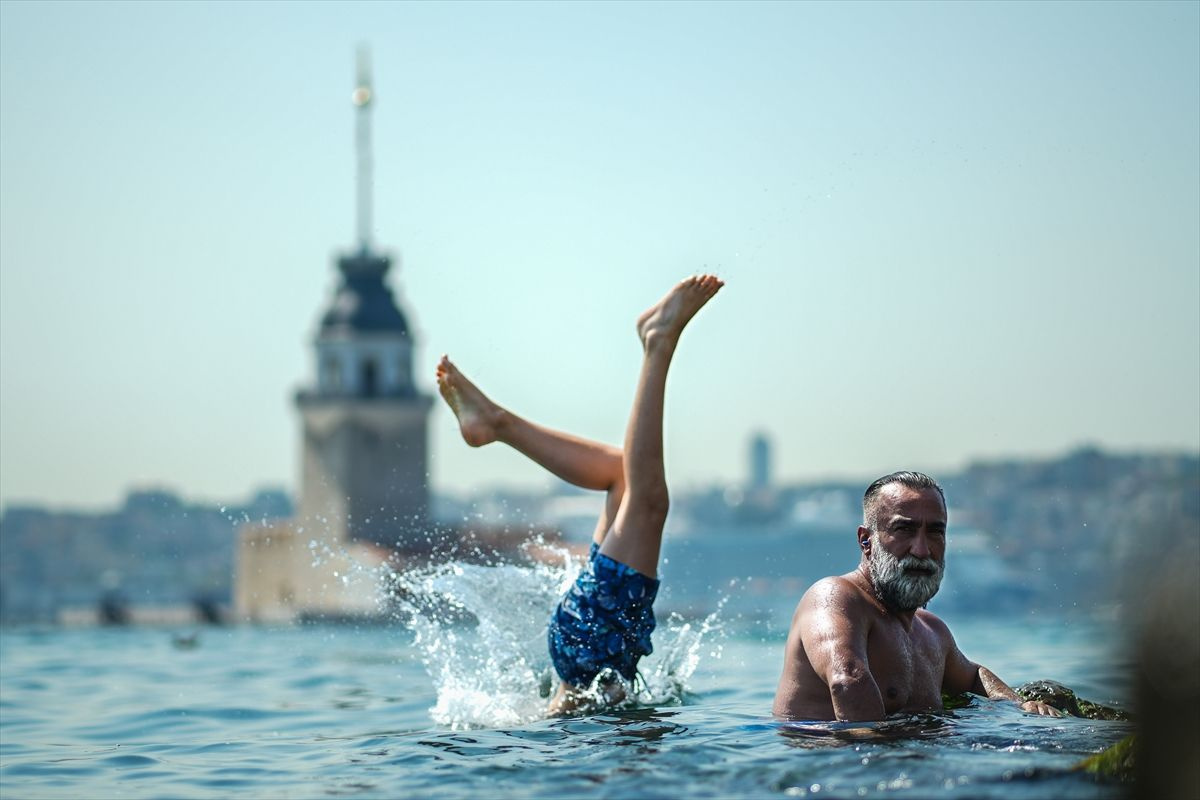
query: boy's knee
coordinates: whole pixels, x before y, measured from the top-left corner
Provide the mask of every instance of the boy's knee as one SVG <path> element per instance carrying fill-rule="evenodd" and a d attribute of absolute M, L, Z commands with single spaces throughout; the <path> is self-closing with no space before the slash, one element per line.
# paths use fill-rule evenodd
<path fill-rule="evenodd" d="M 644 492 L 639 499 L 638 507 L 652 520 L 661 524 L 665 521 L 669 511 L 670 501 L 668 490 L 665 485 L 659 488 Z"/>

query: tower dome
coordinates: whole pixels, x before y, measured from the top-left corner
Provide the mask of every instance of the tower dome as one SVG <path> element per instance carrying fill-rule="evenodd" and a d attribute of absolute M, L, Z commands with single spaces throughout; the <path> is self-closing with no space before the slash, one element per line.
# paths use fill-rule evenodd
<path fill-rule="evenodd" d="M 321 319 L 319 337 L 341 337 L 359 334 L 387 334 L 406 338 L 410 335 L 407 319 L 398 306 L 385 279 L 391 264 L 389 257 L 373 253 L 364 247 L 356 252 L 339 258 L 338 265 L 342 279 L 330 304 Z"/>

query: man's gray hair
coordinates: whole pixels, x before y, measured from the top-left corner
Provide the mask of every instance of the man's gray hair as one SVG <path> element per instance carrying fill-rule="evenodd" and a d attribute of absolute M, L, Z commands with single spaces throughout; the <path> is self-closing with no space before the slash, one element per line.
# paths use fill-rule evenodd
<path fill-rule="evenodd" d="M 897 483 L 916 490 L 932 489 L 937 491 L 944 507 L 946 506 L 945 495 L 938 483 L 931 477 L 923 473 L 912 471 L 898 471 L 879 478 L 870 484 L 863 496 L 863 514 L 864 526 L 873 531 L 877 529 L 877 516 L 879 495 L 884 487 Z"/>

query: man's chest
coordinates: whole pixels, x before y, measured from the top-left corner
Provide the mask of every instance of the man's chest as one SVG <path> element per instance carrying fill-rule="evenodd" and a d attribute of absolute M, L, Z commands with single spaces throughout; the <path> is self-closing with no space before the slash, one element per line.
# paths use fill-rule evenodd
<path fill-rule="evenodd" d="M 900 624 L 875 626 L 868 641 L 868 658 L 871 672 L 881 693 L 887 713 L 941 707 L 941 690 L 945 665 L 945 652 L 939 641 L 923 626 L 907 632 Z"/>

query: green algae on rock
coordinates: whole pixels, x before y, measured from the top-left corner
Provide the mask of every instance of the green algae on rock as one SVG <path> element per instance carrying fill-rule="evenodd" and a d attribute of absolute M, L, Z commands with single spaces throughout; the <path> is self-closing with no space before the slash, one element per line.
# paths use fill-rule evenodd
<path fill-rule="evenodd" d="M 1060 683 L 1050 680 L 1040 680 L 1024 684 L 1016 689 L 1017 694 L 1027 701 L 1040 701 L 1072 716 L 1100 720 L 1128 720 L 1129 716 L 1127 712 L 1079 698 L 1074 691 Z"/>
<path fill-rule="evenodd" d="M 973 697 L 970 693 L 965 693 L 954 695 L 942 692 L 943 709 L 948 710 L 955 710 L 972 706 Z"/>
<path fill-rule="evenodd" d="M 1100 777 L 1127 782 L 1133 780 L 1135 771 L 1135 755 L 1137 744 L 1137 734 L 1131 734 L 1115 744 L 1096 754 L 1082 760 L 1071 768 L 1075 771 L 1083 771 Z"/>

